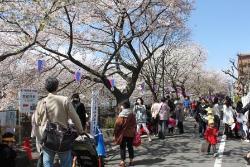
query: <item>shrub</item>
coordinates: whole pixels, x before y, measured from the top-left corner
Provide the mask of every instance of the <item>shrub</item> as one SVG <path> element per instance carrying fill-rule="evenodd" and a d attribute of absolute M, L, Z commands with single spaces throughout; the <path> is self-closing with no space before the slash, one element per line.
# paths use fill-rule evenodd
<path fill-rule="evenodd" d="M 104 127 L 107 128 L 114 128 L 115 120 L 115 118 L 113 117 L 108 117 L 105 119 L 105 123 Z"/>

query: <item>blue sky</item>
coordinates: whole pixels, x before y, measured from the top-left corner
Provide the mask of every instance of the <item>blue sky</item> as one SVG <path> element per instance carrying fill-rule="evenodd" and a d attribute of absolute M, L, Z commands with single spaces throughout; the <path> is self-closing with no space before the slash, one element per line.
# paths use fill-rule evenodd
<path fill-rule="evenodd" d="M 191 36 L 192 40 L 199 44 L 204 48 L 205 48 L 208 54 L 206 65 L 207 69 L 219 70 L 229 68 L 229 59 L 232 58 L 237 59 L 237 53 L 250 53 L 250 0 L 196 0 L 195 9 L 192 13 L 189 23 L 192 32 Z"/>

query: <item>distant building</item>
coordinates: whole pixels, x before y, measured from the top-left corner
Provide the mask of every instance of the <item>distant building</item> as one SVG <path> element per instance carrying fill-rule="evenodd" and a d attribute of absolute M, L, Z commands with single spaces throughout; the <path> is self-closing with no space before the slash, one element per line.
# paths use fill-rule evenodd
<path fill-rule="evenodd" d="M 250 53 L 244 54 L 240 53 L 236 56 L 238 56 L 238 77 L 239 81 L 237 85 L 239 86 L 237 88 L 240 94 L 244 94 L 248 92 L 249 88 L 250 74 Z"/>

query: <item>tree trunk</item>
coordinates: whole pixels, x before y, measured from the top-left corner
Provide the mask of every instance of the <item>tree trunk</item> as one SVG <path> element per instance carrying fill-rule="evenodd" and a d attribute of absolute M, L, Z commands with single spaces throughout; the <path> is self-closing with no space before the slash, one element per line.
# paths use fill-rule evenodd
<path fill-rule="evenodd" d="M 150 89 L 151 93 L 153 97 L 153 101 L 156 102 L 158 101 L 158 99 L 156 91 L 154 87 L 155 86 L 148 85 Z M 155 85 L 155 84 L 154 83 L 154 85 Z"/>
<path fill-rule="evenodd" d="M 176 98 L 179 98 L 177 86 L 175 83 L 172 83 L 172 86 L 175 91 L 176 95 Z"/>
<path fill-rule="evenodd" d="M 182 84 L 181 88 L 182 96 L 185 97 L 186 97 L 186 90 L 184 86 Z"/>

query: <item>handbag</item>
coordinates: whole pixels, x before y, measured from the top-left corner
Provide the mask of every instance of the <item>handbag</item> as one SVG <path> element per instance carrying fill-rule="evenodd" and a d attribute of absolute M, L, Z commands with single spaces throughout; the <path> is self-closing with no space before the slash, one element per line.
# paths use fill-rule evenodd
<path fill-rule="evenodd" d="M 200 153 L 207 153 L 209 144 L 207 141 L 205 141 L 201 143 L 200 149 Z"/>
<path fill-rule="evenodd" d="M 60 124 L 55 122 L 56 123 L 50 121 L 48 114 L 48 110 L 46 104 L 46 102 L 44 102 L 45 112 L 47 119 L 46 127 L 44 132 L 43 133 L 41 143 L 44 148 L 47 149 L 57 152 L 64 152 L 70 150 L 75 139 L 78 136 L 76 130 L 72 128 L 74 127 L 68 125 L 67 128 L 66 128 Z"/>
<path fill-rule="evenodd" d="M 133 146 L 137 147 L 141 145 L 141 137 L 140 133 L 136 132 L 136 133 L 133 140 Z"/>

